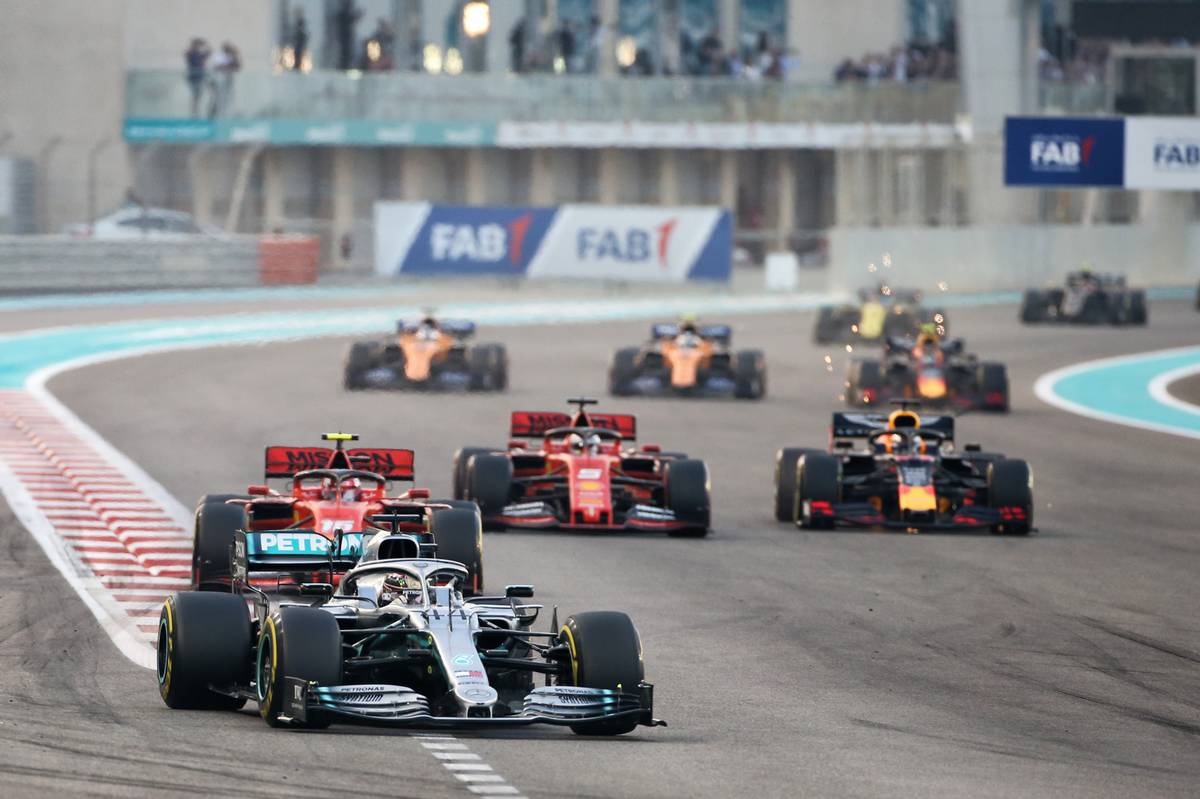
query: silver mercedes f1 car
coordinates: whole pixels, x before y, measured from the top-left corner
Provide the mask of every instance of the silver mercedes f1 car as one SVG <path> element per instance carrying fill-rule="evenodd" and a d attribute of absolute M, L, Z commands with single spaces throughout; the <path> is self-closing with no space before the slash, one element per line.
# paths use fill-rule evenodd
<path fill-rule="evenodd" d="M 533 596 L 532 585 L 508 585 L 503 596 L 464 598 L 461 587 L 468 584 L 468 570 L 460 563 L 436 558 L 436 546 L 415 536 L 379 531 L 362 544 L 362 552 L 349 552 L 348 539 L 338 531 L 321 545 L 286 553 L 264 546 L 263 533 L 238 531 L 231 549 L 232 592 L 181 592 L 168 597 L 160 614 L 156 672 L 161 696 L 170 708 L 236 708 L 254 700 L 268 725 L 319 728 L 337 721 L 403 726 L 462 727 L 549 724 L 567 726 L 579 734 L 614 735 L 630 732 L 639 725 L 660 726 L 652 711 L 652 685 L 644 682 L 640 638 L 629 616 L 618 612 L 580 612 L 545 633 L 533 629 L 542 606 L 523 601 Z M 315 581 L 287 586 L 292 596 L 272 594 L 272 574 L 312 571 Z M 356 563 L 333 585 L 342 560 Z M 541 687 L 533 683 L 539 673 L 546 679 Z"/>

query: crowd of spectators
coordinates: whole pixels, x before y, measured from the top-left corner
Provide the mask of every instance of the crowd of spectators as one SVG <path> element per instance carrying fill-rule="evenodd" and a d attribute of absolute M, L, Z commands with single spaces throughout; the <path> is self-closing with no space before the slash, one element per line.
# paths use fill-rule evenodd
<path fill-rule="evenodd" d="M 1095 84 L 1103 82 L 1107 63 L 1109 46 L 1107 42 L 1081 42 L 1076 43 L 1071 55 L 1060 57 L 1044 47 L 1039 50 L 1038 65 L 1039 78 L 1047 81 L 1074 84 Z"/>
<path fill-rule="evenodd" d="M 833 78 L 836 83 L 870 83 L 920 81 L 951 81 L 957 79 L 958 67 L 956 54 L 953 48 L 941 45 L 910 44 L 894 47 L 888 52 L 866 53 L 857 59 L 847 58 L 838 64 L 834 71 Z"/>
<path fill-rule="evenodd" d="M 195 118 L 204 115 L 211 118 L 227 113 L 233 98 L 234 76 L 242 67 L 239 49 L 229 41 L 224 42 L 215 54 L 205 39 L 197 37 L 192 39 L 183 54 L 185 65 L 185 78 L 189 86 L 191 95 L 191 116 Z"/>

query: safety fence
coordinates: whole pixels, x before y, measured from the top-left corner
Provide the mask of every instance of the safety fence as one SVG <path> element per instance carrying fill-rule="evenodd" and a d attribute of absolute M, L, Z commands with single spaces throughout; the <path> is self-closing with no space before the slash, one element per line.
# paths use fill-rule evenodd
<path fill-rule="evenodd" d="M 101 240 L 63 236 L 0 236 L 0 293 L 79 291 L 103 291 L 129 289 L 233 287 L 314 283 L 317 277 L 321 244 L 316 236 L 268 236 L 189 237 L 176 240 L 145 239 Z"/>

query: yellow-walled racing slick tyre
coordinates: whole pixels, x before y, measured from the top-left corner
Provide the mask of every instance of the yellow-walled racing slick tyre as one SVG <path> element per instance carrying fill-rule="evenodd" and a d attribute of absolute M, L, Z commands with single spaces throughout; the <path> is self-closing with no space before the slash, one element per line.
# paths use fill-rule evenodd
<path fill-rule="evenodd" d="M 640 638 L 630 617 L 626 613 L 611 611 L 593 611 L 571 615 L 560 630 L 560 641 L 566 644 L 569 650 L 569 674 L 559 679 L 560 684 L 637 693 L 644 676 L 644 668 Z M 639 724 L 635 717 L 597 721 L 572 727 L 577 734 L 610 736 L 628 733 Z"/>
<path fill-rule="evenodd" d="M 160 694 L 164 702 L 173 709 L 239 709 L 245 702 L 245 698 L 235 698 L 214 692 L 209 686 L 230 686 L 244 684 L 249 675 L 252 639 L 249 613 L 243 597 L 227 594 L 189 591 L 176 593 L 167 598 L 160 613 L 157 643 L 156 670 Z"/>

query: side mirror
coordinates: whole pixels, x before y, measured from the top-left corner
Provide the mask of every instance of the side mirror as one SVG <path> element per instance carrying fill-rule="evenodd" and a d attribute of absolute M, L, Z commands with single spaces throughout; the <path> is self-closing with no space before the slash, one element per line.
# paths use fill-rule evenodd
<path fill-rule="evenodd" d="M 508 449 L 524 449 L 526 445 L 523 440 L 515 439 L 510 439 L 508 442 Z"/>
<path fill-rule="evenodd" d="M 334 587 L 331 583 L 302 583 L 299 592 L 301 596 L 312 596 L 328 598 L 333 595 Z"/>
<path fill-rule="evenodd" d="M 431 491 L 427 488 L 411 488 L 407 493 L 407 498 L 412 499 L 429 499 Z"/>
<path fill-rule="evenodd" d="M 980 444 L 976 443 L 969 443 L 964 446 L 964 450 L 967 452 L 981 452 L 982 448 Z"/>
<path fill-rule="evenodd" d="M 661 445 L 653 443 L 649 443 L 642 445 L 641 450 L 648 453 L 661 453 L 662 450 Z"/>
<path fill-rule="evenodd" d="M 853 442 L 849 440 L 839 440 L 835 441 L 833 445 L 834 449 L 848 450 L 853 448 Z"/>
<path fill-rule="evenodd" d="M 531 585 L 508 585 L 505 589 L 505 598 L 532 598 L 534 595 L 534 587 Z"/>
<path fill-rule="evenodd" d="M 271 492 L 269 486 L 264 484 L 248 485 L 247 493 L 253 496 L 262 496 L 269 495 Z"/>

